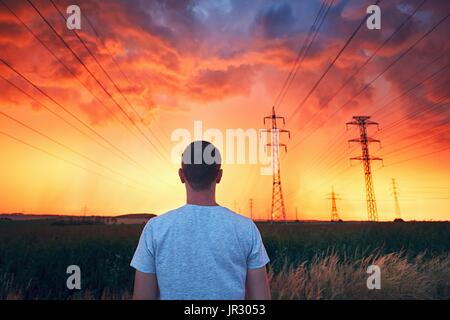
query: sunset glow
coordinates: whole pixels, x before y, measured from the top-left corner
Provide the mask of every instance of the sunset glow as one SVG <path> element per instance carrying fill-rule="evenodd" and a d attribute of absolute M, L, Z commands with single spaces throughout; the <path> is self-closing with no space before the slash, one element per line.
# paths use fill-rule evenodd
<path fill-rule="evenodd" d="M 182 127 L 193 132 L 194 121 L 202 121 L 204 129 L 263 129 L 263 116 L 269 115 L 273 105 L 322 5 L 321 1 L 130 1 L 80 1 L 82 24 L 78 34 L 85 44 L 71 31 L 50 1 L 42 0 L 25 1 L 4 0 L 0 5 L 0 212 L 82 214 L 85 207 L 89 214 L 108 215 L 143 212 L 160 214 L 185 203 L 184 187 L 177 176 L 179 164 L 169 160 L 177 141 L 171 141 L 171 132 Z M 369 30 L 363 25 L 308 98 L 303 101 L 366 15 L 366 9 L 373 1 L 336 1 L 332 6 L 277 110 L 287 121 L 284 128 L 291 131 L 291 139 L 282 138 L 288 151 L 281 150 L 282 183 L 288 218 L 312 220 L 330 220 L 331 202 L 326 198 L 333 185 L 341 199 L 336 203 L 342 220 L 367 220 L 363 167 L 360 162 L 348 160 L 361 154 L 361 146 L 346 141 L 359 136 L 358 128 L 344 125 L 355 115 L 368 115 L 381 126 L 369 127 L 369 135 L 382 142 L 369 145 L 372 155 L 383 158 L 383 162 L 372 162 L 374 185 L 380 220 L 393 220 L 396 214 L 390 179 L 395 178 L 399 186 L 401 214 L 404 220 L 450 220 L 450 120 L 449 19 L 450 4 L 446 1 L 389 1 L 381 1 L 382 30 Z M 267 219 L 271 201 L 272 177 L 261 175 L 259 164 L 223 164 L 224 176 L 218 187 L 218 203 L 249 216 L 249 198 L 254 199 L 253 219 Z M 56 1 L 56 6 L 64 14 L 71 1 Z M 390 40 L 383 44 L 420 4 L 418 9 Z M 70 51 L 40 16 L 38 11 L 64 40 Z"/>

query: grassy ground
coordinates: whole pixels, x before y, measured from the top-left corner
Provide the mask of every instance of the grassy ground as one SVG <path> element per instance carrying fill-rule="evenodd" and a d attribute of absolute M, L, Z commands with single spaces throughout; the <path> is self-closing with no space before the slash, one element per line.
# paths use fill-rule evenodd
<path fill-rule="evenodd" d="M 270 269 L 272 293 L 274 298 L 283 299 L 450 299 L 450 223 L 323 223 L 263 224 L 259 225 L 271 262 Z M 128 299 L 132 286 L 133 271 L 129 264 L 143 225 L 100 225 L 54 226 L 48 221 L 1 221 L 0 226 L 0 299 Z M 69 291 L 66 287 L 66 267 L 72 264 L 80 265 L 82 275 L 82 290 Z M 382 290 L 368 290 L 366 286 L 367 268 L 370 264 L 376 264 L 381 268 Z"/>

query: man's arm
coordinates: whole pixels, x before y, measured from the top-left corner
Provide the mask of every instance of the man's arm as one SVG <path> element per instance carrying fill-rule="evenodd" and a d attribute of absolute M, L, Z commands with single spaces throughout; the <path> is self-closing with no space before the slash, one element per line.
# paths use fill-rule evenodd
<path fill-rule="evenodd" d="M 133 300 L 156 300 L 158 295 L 158 287 L 156 275 L 152 273 L 144 273 L 136 270 L 135 277 L 133 297 Z"/>
<path fill-rule="evenodd" d="M 266 268 L 264 265 L 263 267 L 255 269 L 247 269 L 246 286 L 246 300 L 270 300 L 271 297 Z"/>

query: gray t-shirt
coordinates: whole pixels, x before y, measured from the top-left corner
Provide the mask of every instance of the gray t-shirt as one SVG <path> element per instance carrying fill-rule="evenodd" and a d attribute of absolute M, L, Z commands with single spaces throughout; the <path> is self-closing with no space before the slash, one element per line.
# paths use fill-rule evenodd
<path fill-rule="evenodd" d="M 269 260 L 259 232 L 253 221 L 226 208 L 219 206 L 201 206 L 188 204 L 151 219 L 146 225 L 141 235 L 137 249 L 131 262 L 131 266 L 142 272 L 156 274 L 160 293 L 160 299 L 245 299 L 245 284 L 247 269 L 253 269 L 265 266 Z"/>

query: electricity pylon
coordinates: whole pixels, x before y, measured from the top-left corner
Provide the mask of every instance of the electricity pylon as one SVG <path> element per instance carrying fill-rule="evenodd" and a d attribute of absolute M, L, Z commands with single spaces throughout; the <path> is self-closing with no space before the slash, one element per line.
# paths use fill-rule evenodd
<path fill-rule="evenodd" d="M 331 200 L 332 204 L 331 215 L 331 221 L 333 222 L 337 222 L 340 220 L 339 217 L 336 204 L 336 200 L 340 200 L 342 199 L 338 197 L 339 195 L 334 192 L 334 188 L 332 185 L 332 190 L 330 194 L 328 195 L 331 197 L 327 198 L 327 199 Z"/>
<path fill-rule="evenodd" d="M 375 142 L 380 143 L 380 141 L 367 136 L 367 126 L 372 125 L 377 125 L 378 128 L 378 123 L 374 122 L 370 120 L 370 116 L 354 116 L 352 121 L 346 123 L 347 129 L 349 125 L 358 125 L 360 133 L 360 137 L 353 139 L 347 141 L 352 142 L 356 142 L 360 143 L 362 151 L 362 155 L 357 157 L 350 158 L 350 160 L 360 160 L 363 164 L 365 177 L 366 197 L 368 216 L 368 220 L 376 222 L 378 221 L 378 216 L 376 203 L 373 182 L 371 170 L 371 161 L 378 160 L 383 160 L 378 157 L 374 157 L 370 156 L 369 149 L 369 143 Z"/>
<path fill-rule="evenodd" d="M 395 207 L 396 219 L 401 219 L 400 207 L 399 203 L 398 194 L 398 184 L 395 179 L 396 178 L 392 178 L 392 194 L 394 198 L 395 203 Z"/>
<path fill-rule="evenodd" d="M 280 143 L 279 139 L 280 133 L 287 133 L 290 139 L 290 131 L 288 130 L 278 128 L 277 120 L 281 119 L 284 126 L 285 122 L 285 118 L 276 115 L 274 106 L 272 109 L 272 114 L 263 118 L 264 125 L 266 124 L 266 120 L 270 120 L 271 124 L 271 128 L 262 130 L 260 131 L 270 133 L 271 141 L 265 145 L 272 148 L 272 170 L 273 180 L 272 195 L 271 216 L 271 220 L 282 221 L 286 221 L 286 214 L 284 200 L 282 190 L 280 167 L 279 154 L 279 150 L 280 146 L 285 148 L 286 153 L 287 152 L 287 148 L 286 144 Z"/>

